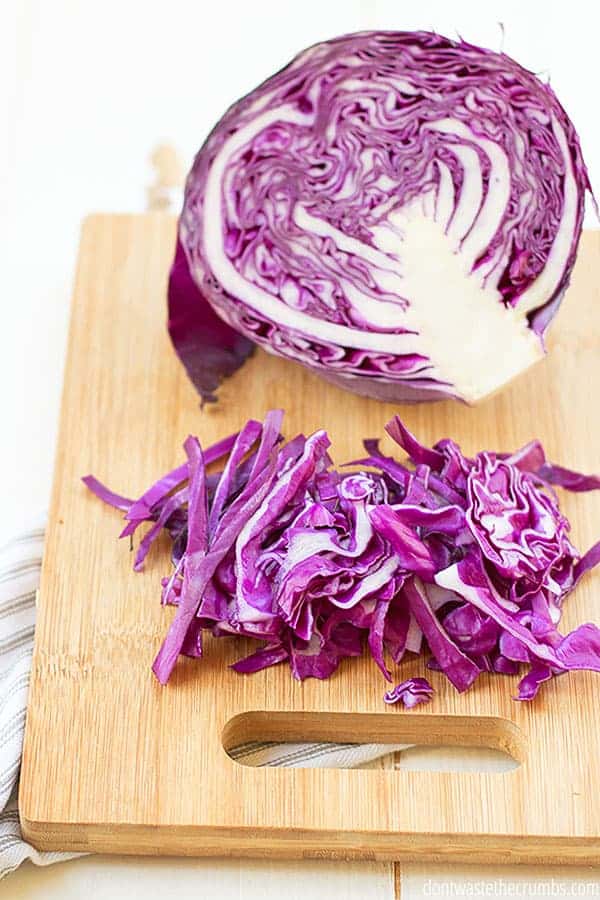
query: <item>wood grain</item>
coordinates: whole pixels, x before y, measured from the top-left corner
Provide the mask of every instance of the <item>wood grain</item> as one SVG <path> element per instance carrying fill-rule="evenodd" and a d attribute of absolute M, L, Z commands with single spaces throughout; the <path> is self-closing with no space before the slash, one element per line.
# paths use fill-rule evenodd
<path fill-rule="evenodd" d="M 459 696 L 443 678 L 434 674 L 435 702 L 411 712 L 383 707 L 381 678 L 370 659 L 347 661 L 330 681 L 296 683 L 285 666 L 244 678 L 226 668 L 243 650 L 234 639 L 209 640 L 204 660 L 180 662 L 168 688 L 159 687 L 149 670 L 172 613 L 159 607 L 159 577 L 169 570 L 165 546 L 149 560 L 145 573 L 133 575 L 127 545 L 116 540 L 120 517 L 86 492 L 78 478 L 90 471 L 125 493 L 135 494 L 182 458 L 181 442 L 190 431 L 207 444 L 276 405 L 287 409 L 286 434 L 327 427 L 338 462 L 357 455 L 362 437 L 379 435 L 395 408 L 343 393 L 296 365 L 259 352 L 222 390 L 218 405 L 202 410 L 170 347 L 164 326 L 165 281 L 174 241 L 174 220 L 159 213 L 142 216 L 94 216 L 84 226 L 75 292 L 53 495 L 42 579 L 20 798 L 25 836 L 40 848 L 160 854 L 477 861 L 591 863 L 600 861 L 600 743 L 595 722 L 598 676 L 581 672 L 555 680 L 532 706 L 511 701 L 516 679 L 483 676 L 469 693 Z M 572 285 L 554 329 L 549 357 L 503 392 L 474 410 L 452 402 L 401 409 L 407 424 L 426 442 L 451 434 L 469 451 L 485 448 L 511 449 L 539 435 L 552 459 L 585 471 L 600 468 L 596 399 L 599 383 L 600 234 L 585 234 Z M 499 773 L 247 768 L 230 760 L 222 745 L 243 736 L 462 743 L 506 748 L 522 762 L 514 771 Z M 576 544 L 585 549 L 599 533 L 600 497 L 562 496 Z M 588 577 L 566 605 L 564 626 L 597 619 L 599 574 Z M 405 662 L 396 676 L 424 673 L 419 662 Z"/>

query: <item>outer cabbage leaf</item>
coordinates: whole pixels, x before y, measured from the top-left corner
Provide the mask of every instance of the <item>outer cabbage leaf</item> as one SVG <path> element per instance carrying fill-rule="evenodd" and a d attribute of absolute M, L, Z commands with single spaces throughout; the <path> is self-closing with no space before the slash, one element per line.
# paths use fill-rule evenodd
<path fill-rule="evenodd" d="M 217 314 L 196 285 L 190 273 L 188 262 L 181 243 L 178 238 L 175 257 L 169 276 L 168 299 L 168 328 L 173 345 L 185 368 L 190 379 L 201 396 L 203 403 L 216 401 L 216 390 L 221 382 L 236 371 L 253 352 L 254 344 L 226 324 Z"/>

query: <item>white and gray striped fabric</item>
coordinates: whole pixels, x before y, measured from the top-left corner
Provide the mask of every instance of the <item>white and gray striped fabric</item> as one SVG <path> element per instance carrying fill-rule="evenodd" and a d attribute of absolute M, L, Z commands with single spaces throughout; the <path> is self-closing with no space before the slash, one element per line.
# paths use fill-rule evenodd
<path fill-rule="evenodd" d="M 4 877 L 28 859 L 37 865 L 47 865 L 72 858 L 78 854 L 39 852 L 22 839 L 20 828 L 17 803 L 18 778 L 22 749 L 35 620 L 35 600 L 43 551 L 44 521 L 40 519 L 32 524 L 31 528 L 0 549 L 0 878 Z M 393 752 L 403 749 L 408 745 L 306 744 L 247 743 L 234 749 L 231 755 L 249 765 L 262 766 L 330 767 L 347 768 L 362 766 Z"/>
<path fill-rule="evenodd" d="M 46 865 L 70 857 L 64 853 L 39 853 L 21 838 L 17 804 L 17 790 L 24 729 L 35 620 L 35 597 L 38 584 L 44 538 L 43 521 L 38 521 L 25 533 L 19 536 L 0 549 L 0 873 L 0 878 L 10 873 L 27 858 L 40 865 Z"/>

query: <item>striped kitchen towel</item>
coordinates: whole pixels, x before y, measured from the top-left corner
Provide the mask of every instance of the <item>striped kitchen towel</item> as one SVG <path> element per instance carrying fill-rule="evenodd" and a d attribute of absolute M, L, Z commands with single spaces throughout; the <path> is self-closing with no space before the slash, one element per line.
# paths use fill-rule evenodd
<path fill-rule="evenodd" d="M 18 779 L 25 722 L 28 685 L 31 666 L 35 620 L 35 596 L 39 581 L 44 535 L 44 520 L 39 520 L 0 550 L 0 879 L 11 872 L 27 859 L 38 865 L 47 865 L 72 858 L 80 854 L 39 852 L 22 839 L 20 828 L 17 803 Z M 231 751 L 233 757 L 249 765 L 262 766 L 330 767 L 349 768 L 364 765 L 393 752 L 403 749 L 409 745 L 349 744 L 269 743 L 245 743 Z"/>
<path fill-rule="evenodd" d="M 40 853 L 26 843 L 21 837 L 17 805 L 17 790 L 24 729 L 35 620 L 35 593 L 38 585 L 44 536 L 43 521 L 33 523 L 30 530 L 12 540 L 0 550 L 0 870 L 0 879 L 14 870 L 27 858 L 37 864 L 45 865 L 70 857 L 66 854 L 52 853 Z"/>

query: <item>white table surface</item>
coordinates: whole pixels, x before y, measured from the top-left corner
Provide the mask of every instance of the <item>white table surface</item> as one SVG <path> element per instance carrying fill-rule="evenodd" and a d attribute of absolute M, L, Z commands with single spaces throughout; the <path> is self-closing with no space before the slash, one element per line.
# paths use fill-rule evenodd
<path fill-rule="evenodd" d="M 2 388 L 0 462 L 3 484 L 0 542 L 47 504 L 50 488 L 71 285 L 80 221 L 88 211 L 143 211 L 152 174 L 148 161 L 152 147 L 165 140 L 179 147 L 186 166 L 210 127 L 229 104 L 287 61 L 297 50 L 324 37 L 359 29 L 432 27 L 444 33 L 505 50 L 535 71 L 546 73 L 577 126 L 594 183 L 600 187 L 600 117 L 598 113 L 597 46 L 600 18 L 597 0 L 488 0 L 422 0 L 412 4 L 391 0 L 189 0 L 144 0 L 0 0 L 0 218 L 1 276 L 0 381 Z M 0 900 L 93 898 L 165 900 L 182 896 L 303 900 L 322 897 L 391 900 L 401 887 L 402 897 L 447 896 L 588 896 L 600 894 L 600 870 L 479 869 L 402 866 L 350 863 L 285 863 L 90 857 L 44 870 L 27 865 L 0 884 Z M 416 763 L 426 767 L 432 764 L 427 756 Z"/>

